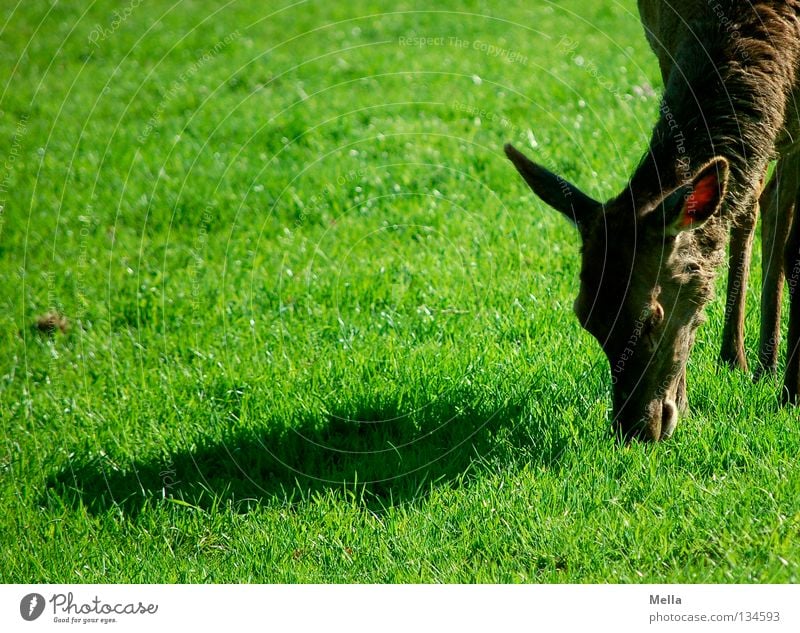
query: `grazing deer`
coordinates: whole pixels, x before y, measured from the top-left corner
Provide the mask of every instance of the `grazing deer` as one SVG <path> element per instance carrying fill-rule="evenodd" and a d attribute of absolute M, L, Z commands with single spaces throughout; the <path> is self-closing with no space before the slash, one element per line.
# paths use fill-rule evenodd
<path fill-rule="evenodd" d="M 712 295 L 716 277 L 730 241 L 728 296 L 721 359 L 728 364 L 747 369 L 743 338 L 745 293 L 760 196 L 763 216 L 762 245 L 764 257 L 760 372 L 776 371 L 781 294 L 785 277 L 790 290 L 790 319 L 784 400 L 795 402 L 800 389 L 800 215 L 792 211 L 800 193 L 800 114 L 797 103 L 800 54 L 800 0 L 742 2 L 738 0 L 680 1 L 639 0 L 639 9 L 647 38 L 658 58 L 665 87 L 658 120 L 648 150 L 621 194 L 602 205 L 507 144 L 504 151 L 536 195 L 573 221 L 582 237 L 580 291 L 573 308 L 582 326 L 598 340 L 610 363 L 613 391 L 614 429 L 625 439 L 661 440 L 670 436 L 687 405 L 686 366 L 704 310 Z M 772 180 L 762 188 L 770 159 L 779 158 Z"/>

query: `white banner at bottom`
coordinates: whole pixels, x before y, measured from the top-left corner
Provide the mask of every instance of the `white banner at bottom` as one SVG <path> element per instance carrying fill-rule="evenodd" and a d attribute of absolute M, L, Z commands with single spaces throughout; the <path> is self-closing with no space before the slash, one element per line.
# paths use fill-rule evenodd
<path fill-rule="evenodd" d="M 4 585 L 0 587 L 0 631 L 148 631 L 181 631 L 189 628 L 270 631 L 340 631 L 369 633 L 403 631 L 527 632 L 573 630 L 628 632 L 657 631 L 800 631 L 800 585 L 400 585 Z"/>

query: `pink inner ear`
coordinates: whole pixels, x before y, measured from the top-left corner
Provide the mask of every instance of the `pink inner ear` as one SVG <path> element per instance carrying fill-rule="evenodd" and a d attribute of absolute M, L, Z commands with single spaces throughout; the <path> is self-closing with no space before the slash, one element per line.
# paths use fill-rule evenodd
<path fill-rule="evenodd" d="M 696 182 L 692 192 L 687 198 L 684 204 L 681 220 L 681 226 L 685 228 L 689 226 L 696 221 L 701 221 L 707 218 L 715 208 L 720 194 L 719 189 L 718 180 L 716 174 L 712 173 Z"/>

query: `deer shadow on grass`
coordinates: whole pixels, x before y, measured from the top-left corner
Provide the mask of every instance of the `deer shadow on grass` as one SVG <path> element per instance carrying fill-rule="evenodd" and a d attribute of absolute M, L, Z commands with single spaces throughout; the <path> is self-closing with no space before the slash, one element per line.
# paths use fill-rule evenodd
<path fill-rule="evenodd" d="M 123 466 L 104 456 L 70 464 L 48 479 L 46 496 L 52 501 L 54 495 L 69 507 L 86 507 L 90 513 L 101 513 L 113 508 L 133 516 L 149 504 L 166 500 L 207 509 L 222 503 L 242 512 L 272 500 L 289 504 L 328 490 L 353 491 L 375 512 L 425 497 L 434 486 L 458 485 L 477 463 L 485 463 L 493 453 L 519 445 L 527 447 L 525 459 L 547 465 L 556 465 L 569 439 L 556 432 L 546 432 L 547 422 L 533 420 L 520 402 L 493 406 L 477 403 L 467 394 L 451 393 L 409 414 L 399 400 L 378 403 L 352 402 L 346 410 L 336 409 L 320 414 L 307 414 L 291 420 L 264 420 L 257 429 L 241 430 L 222 441 Z M 532 449 L 531 437 L 549 437 Z"/>

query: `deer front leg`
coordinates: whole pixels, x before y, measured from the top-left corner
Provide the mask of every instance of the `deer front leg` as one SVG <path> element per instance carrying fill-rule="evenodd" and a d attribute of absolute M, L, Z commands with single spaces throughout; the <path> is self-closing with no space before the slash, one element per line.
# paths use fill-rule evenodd
<path fill-rule="evenodd" d="M 756 379 L 765 374 L 773 374 L 777 371 L 780 340 L 781 303 L 784 284 L 784 252 L 792 220 L 796 190 L 796 179 L 787 168 L 786 161 L 780 160 L 776 168 L 772 178 L 761 196 L 762 228 L 761 246 L 762 264 L 761 318 L 759 352 L 759 366 L 756 371 Z"/>
<path fill-rule="evenodd" d="M 754 203 L 750 213 L 731 229 L 731 237 L 725 318 L 720 356 L 721 361 L 732 367 L 747 370 L 747 362 L 744 347 L 744 330 L 745 304 L 754 232 L 758 211 L 758 203 Z"/>
<path fill-rule="evenodd" d="M 785 269 L 788 281 L 790 301 L 790 315 L 789 319 L 786 372 L 784 381 L 783 398 L 784 402 L 796 404 L 800 393 L 800 214 L 796 213 L 792 223 L 792 227 L 786 244 L 785 255 Z"/>

